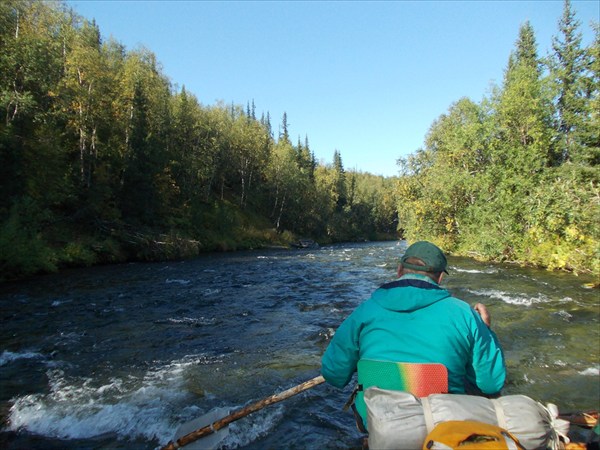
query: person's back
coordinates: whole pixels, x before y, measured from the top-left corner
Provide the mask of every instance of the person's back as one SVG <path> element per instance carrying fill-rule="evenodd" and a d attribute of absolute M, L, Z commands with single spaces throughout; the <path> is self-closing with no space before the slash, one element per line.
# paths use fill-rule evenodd
<path fill-rule="evenodd" d="M 484 394 L 497 394 L 504 385 L 506 372 L 502 351 L 495 335 L 484 322 L 477 311 L 439 286 L 447 265 L 444 255 L 436 246 L 427 242 L 418 242 L 407 249 L 398 271 L 399 279 L 378 289 L 341 324 L 322 358 L 322 374 L 327 381 L 337 387 L 343 387 L 350 381 L 359 360 L 364 359 L 400 362 L 441 363 L 448 369 L 449 393 L 464 393 L 466 384 L 474 386 Z M 484 313 L 488 321 L 487 312 L 484 307 L 480 306 Z"/>

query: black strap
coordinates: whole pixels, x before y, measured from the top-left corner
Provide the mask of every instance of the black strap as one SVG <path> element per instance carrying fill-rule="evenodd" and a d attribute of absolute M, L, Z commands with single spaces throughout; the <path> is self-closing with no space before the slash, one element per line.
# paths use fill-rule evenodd
<path fill-rule="evenodd" d="M 363 420 L 356 408 L 355 404 L 355 400 L 356 396 L 359 391 L 363 391 L 363 384 L 357 384 L 353 390 L 348 400 L 345 404 L 343 408 L 344 412 L 351 406 L 355 419 L 356 425 L 360 432 L 367 433 L 367 431 L 364 426 Z"/>
<path fill-rule="evenodd" d="M 354 414 L 356 425 L 359 431 L 363 433 L 368 433 L 368 432 L 364 426 L 363 420 L 356 408 L 355 403 L 354 404 L 353 402 L 351 406 Z"/>
<path fill-rule="evenodd" d="M 362 390 L 362 385 L 356 385 L 347 401 L 346 402 L 343 407 L 343 411 L 345 411 L 351 406 L 354 404 L 357 393 L 360 390 Z"/>
<path fill-rule="evenodd" d="M 416 279 L 402 279 L 387 283 L 381 286 L 380 289 L 391 289 L 401 287 L 414 287 L 423 289 L 438 290 L 443 290 L 441 287 L 433 283 L 422 280 Z"/>

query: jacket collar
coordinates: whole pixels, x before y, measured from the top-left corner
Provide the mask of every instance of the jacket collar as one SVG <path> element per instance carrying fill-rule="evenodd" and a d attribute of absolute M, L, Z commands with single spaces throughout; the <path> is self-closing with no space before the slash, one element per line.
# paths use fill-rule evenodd
<path fill-rule="evenodd" d="M 430 278 L 424 275 L 418 274 L 406 274 L 397 280 L 392 282 L 387 283 L 380 287 L 382 289 L 392 289 L 398 287 L 405 287 L 409 286 L 424 289 L 431 289 L 435 290 L 442 289 L 437 283 Z"/>

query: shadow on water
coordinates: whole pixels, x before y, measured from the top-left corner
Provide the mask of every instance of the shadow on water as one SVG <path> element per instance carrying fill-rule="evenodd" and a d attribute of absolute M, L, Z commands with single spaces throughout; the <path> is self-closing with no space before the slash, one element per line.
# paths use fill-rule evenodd
<path fill-rule="evenodd" d="M 0 338 L 0 447 L 10 449 L 32 448 L 69 449 L 153 449 L 170 441 L 177 426 L 220 406 L 237 408 L 317 376 L 323 351 L 340 322 L 378 286 L 393 279 L 404 245 L 389 242 L 331 246 L 315 250 L 284 251 L 279 250 L 210 255 L 186 262 L 118 265 L 67 271 L 25 283 L 8 283 L 0 286 L 1 321 Z M 523 393 L 543 402 L 553 402 L 565 410 L 597 409 L 599 401 L 599 320 L 598 291 L 584 288 L 585 277 L 482 263 L 463 258 L 450 258 L 450 275 L 444 284 L 457 296 L 472 304 L 482 302 L 488 305 L 493 315 L 494 327 L 504 347 L 510 374 L 505 393 Z M 361 438 L 351 413 L 340 410 L 350 394 L 351 385 L 343 391 L 324 384 L 231 424 L 226 448 L 273 449 L 361 448 Z"/>

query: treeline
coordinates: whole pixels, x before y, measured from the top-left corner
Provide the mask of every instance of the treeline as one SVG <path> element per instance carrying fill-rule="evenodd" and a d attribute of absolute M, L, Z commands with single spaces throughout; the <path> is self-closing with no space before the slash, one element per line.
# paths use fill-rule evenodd
<path fill-rule="evenodd" d="M 386 178 L 344 169 L 340 151 L 334 151 L 332 165 L 317 161 L 306 137 L 290 138 L 286 113 L 274 133 L 269 112 L 257 114 L 253 100 L 244 105 L 202 105 L 193 94 L 173 86 L 150 50 L 127 50 L 116 40 L 103 41 L 99 28 L 61 3 L 7 0 L 0 4 L 0 281 L 69 266 L 133 260 L 153 260 L 193 256 L 203 251 L 248 248 L 289 243 L 301 237 L 330 242 L 403 236 L 435 241 L 448 251 L 489 260 L 514 261 L 581 272 L 600 273 L 600 171 L 600 31 L 595 23 L 595 41 L 584 49 L 576 15 L 567 0 L 550 55 L 539 57 L 534 31 L 528 22 L 522 26 L 501 84 L 479 103 L 461 98 L 431 125 L 422 149 L 399 162 L 400 178 Z"/>
<path fill-rule="evenodd" d="M 341 154 L 335 150 L 331 166 L 317 162 L 306 137 L 292 143 L 285 113 L 275 137 L 268 112 L 257 117 L 255 104 L 202 106 L 193 94 L 173 87 L 151 51 L 142 49 L 128 51 L 116 40 L 103 41 L 99 28 L 61 3 L 14 0 L 0 2 L 0 146 L 0 279 L 21 277 L 67 265 L 81 265 L 137 259 L 149 260 L 190 256 L 206 250 L 225 250 L 288 242 L 301 236 L 327 242 L 396 236 L 397 221 L 393 180 L 344 169 Z"/>
<path fill-rule="evenodd" d="M 600 194 L 599 189 L 600 133 L 600 35 L 598 24 L 594 24 L 595 39 L 589 47 L 583 48 L 580 25 L 570 4 L 566 0 L 562 17 L 558 19 L 558 36 L 553 38 L 551 55 L 539 57 L 534 31 L 529 23 L 522 25 L 514 50 L 507 64 L 502 85 L 494 88 L 489 97 L 478 103 L 465 98 L 456 102 L 431 125 L 423 148 L 400 162 L 402 175 L 398 185 L 399 219 L 409 238 L 424 238 L 434 240 L 448 250 L 485 259 L 525 262 L 551 268 L 600 273 Z"/>

